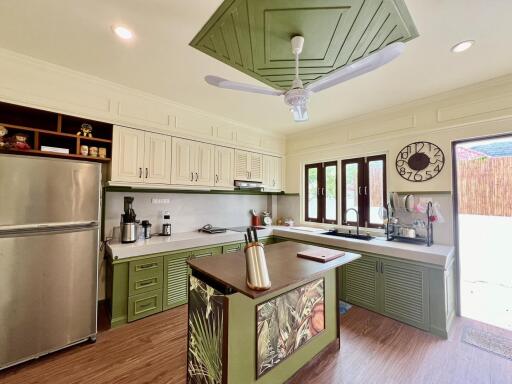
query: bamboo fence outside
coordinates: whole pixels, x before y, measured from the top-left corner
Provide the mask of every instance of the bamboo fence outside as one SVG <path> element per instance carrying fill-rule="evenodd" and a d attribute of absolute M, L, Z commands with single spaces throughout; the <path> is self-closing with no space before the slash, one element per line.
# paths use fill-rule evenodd
<path fill-rule="evenodd" d="M 468 160 L 457 160 L 458 193 L 459 213 L 466 214 L 496 216 L 512 216 L 512 157 L 502 157 L 498 158 L 483 158 Z"/>

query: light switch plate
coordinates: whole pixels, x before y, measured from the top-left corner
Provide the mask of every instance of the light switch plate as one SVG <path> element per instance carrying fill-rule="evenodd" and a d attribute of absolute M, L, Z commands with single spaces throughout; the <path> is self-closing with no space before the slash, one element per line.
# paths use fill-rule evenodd
<path fill-rule="evenodd" d="M 170 199 L 166 198 L 152 198 L 151 201 L 152 204 L 168 204 L 170 203 Z"/>

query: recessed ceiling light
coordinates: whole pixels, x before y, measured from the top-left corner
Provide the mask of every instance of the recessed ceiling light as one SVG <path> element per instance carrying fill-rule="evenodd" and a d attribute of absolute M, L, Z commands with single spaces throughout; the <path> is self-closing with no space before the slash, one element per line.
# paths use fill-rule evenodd
<path fill-rule="evenodd" d="M 115 34 L 120 38 L 124 40 L 129 40 L 133 38 L 134 36 L 133 32 L 125 26 L 118 25 L 116 26 L 112 26 L 112 29 Z"/>
<path fill-rule="evenodd" d="M 454 53 L 459 53 L 465 51 L 470 48 L 472 47 L 472 45 L 476 42 L 473 40 L 467 40 L 458 43 L 451 48 L 451 51 Z"/>

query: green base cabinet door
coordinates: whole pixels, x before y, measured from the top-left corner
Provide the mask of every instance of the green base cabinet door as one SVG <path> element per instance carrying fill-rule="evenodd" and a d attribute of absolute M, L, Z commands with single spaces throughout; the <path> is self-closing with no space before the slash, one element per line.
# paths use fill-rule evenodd
<path fill-rule="evenodd" d="M 422 329 L 430 330 L 429 305 L 429 294 L 428 269 L 420 266 L 392 261 L 381 260 L 381 281 L 382 305 L 381 312 L 385 315 Z"/>
<path fill-rule="evenodd" d="M 170 254 L 164 256 L 164 273 L 163 296 L 163 310 L 168 309 L 187 303 L 188 298 L 188 283 L 189 269 L 186 261 L 191 257 L 191 252 L 181 252 L 183 253 Z"/>
<path fill-rule="evenodd" d="M 354 261 L 342 267 L 342 294 L 341 296 L 343 300 L 356 305 L 375 311 L 379 311 L 379 306 L 378 273 L 379 259 L 371 256 L 364 255 L 359 259 Z"/>

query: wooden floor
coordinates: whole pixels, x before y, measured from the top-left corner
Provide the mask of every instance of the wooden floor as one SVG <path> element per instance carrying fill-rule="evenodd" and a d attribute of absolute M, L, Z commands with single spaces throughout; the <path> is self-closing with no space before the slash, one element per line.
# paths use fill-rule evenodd
<path fill-rule="evenodd" d="M 422 384 L 478 384 L 483 383 L 512 384 L 512 361 L 497 356 L 461 342 L 462 331 L 465 326 L 472 325 L 499 332 L 505 337 L 512 338 L 512 332 L 503 331 L 466 319 L 457 318 L 450 339 L 444 340 L 369 311 L 354 307 L 342 319 L 342 352 L 329 354 L 315 367 L 299 373 L 292 381 L 293 384 L 313 383 L 318 384 Z M 186 376 L 186 305 L 137 322 L 114 329 L 101 332 L 95 344 L 77 346 L 10 369 L 0 373 L 0 384 L 22 384 L 42 383 L 61 384 L 80 383 L 109 384 L 121 383 L 140 384 L 184 384 Z"/>

